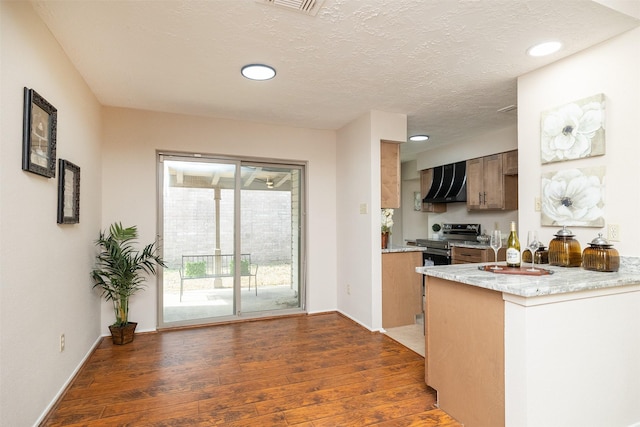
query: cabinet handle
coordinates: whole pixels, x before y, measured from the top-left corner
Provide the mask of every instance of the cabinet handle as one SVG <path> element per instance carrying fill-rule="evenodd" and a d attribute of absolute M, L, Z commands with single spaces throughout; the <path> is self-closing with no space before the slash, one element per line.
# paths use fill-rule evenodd
<path fill-rule="evenodd" d="M 486 205 L 486 192 L 484 192 L 483 195 L 483 204 Z"/>
<path fill-rule="evenodd" d="M 482 199 L 482 194 L 483 193 L 479 192 L 479 205 L 482 205 L 483 204 Z"/>

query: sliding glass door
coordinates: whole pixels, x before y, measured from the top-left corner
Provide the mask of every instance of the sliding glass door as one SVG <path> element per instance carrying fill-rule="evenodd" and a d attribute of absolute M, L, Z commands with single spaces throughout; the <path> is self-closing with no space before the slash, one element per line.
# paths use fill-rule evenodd
<path fill-rule="evenodd" d="M 303 189 L 304 165 L 288 165 L 227 158 L 210 158 L 160 154 L 158 158 L 160 230 L 163 256 L 168 266 L 159 277 L 159 326 L 163 327 L 220 322 L 234 319 L 276 315 L 304 310 L 303 253 Z"/>

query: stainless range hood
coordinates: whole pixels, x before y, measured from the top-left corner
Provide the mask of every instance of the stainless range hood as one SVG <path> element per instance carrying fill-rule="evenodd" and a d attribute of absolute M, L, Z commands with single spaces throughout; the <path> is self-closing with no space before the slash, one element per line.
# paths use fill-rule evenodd
<path fill-rule="evenodd" d="M 433 168 L 433 178 L 431 186 L 426 196 L 423 200 L 424 203 L 441 203 L 466 202 L 467 198 L 466 191 L 466 161 L 462 161 L 456 163 L 440 166 Z"/>

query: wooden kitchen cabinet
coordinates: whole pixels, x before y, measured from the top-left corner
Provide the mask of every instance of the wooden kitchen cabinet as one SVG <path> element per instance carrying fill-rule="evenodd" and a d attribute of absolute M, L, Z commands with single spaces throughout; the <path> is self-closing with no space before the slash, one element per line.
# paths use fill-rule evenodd
<path fill-rule="evenodd" d="M 490 262 L 494 262 L 494 253 L 492 248 L 476 248 L 453 246 L 451 250 L 452 264 L 477 263 Z M 506 248 L 501 248 L 498 252 L 498 261 L 506 261 Z"/>
<path fill-rule="evenodd" d="M 422 252 L 418 251 L 410 252 L 394 252 L 382 254 L 382 328 L 389 328 L 415 324 L 415 315 L 422 313 L 422 275 L 415 272 L 415 268 L 423 265 Z"/>
<path fill-rule="evenodd" d="M 433 179 L 433 169 L 420 170 L 421 197 L 423 199 L 425 198 L 428 192 L 431 187 Z M 444 203 L 422 203 L 421 212 L 430 212 L 439 213 L 446 212 L 448 206 Z"/>
<path fill-rule="evenodd" d="M 467 160 L 466 168 L 467 178 L 467 210 L 515 210 L 518 206 L 517 150 L 513 151 Z"/>
<path fill-rule="evenodd" d="M 518 175 L 518 150 L 514 150 L 507 152 L 503 153 L 503 175 Z"/>
<path fill-rule="evenodd" d="M 401 188 L 400 190 L 401 176 L 400 153 L 400 142 L 390 141 L 381 141 L 380 152 L 381 182 L 381 208 L 400 208 Z"/>

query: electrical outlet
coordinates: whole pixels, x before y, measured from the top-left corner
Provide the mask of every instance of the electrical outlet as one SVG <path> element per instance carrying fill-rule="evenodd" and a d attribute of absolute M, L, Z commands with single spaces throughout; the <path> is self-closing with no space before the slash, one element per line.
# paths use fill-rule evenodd
<path fill-rule="evenodd" d="M 65 335 L 64 333 L 60 335 L 60 352 L 63 352 L 65 348 Z"/>
<path fill-rule="evenodd" d="M 367 203 L 361 203 L 360 206 L 360 214 L 367 214 L 368 212 L 368 207 Z"/>
<path fill-rule="evenodd" d="M 620 229 L 618 224 L 609 224 L 608 227 L 608 234 L 607 239 L 610 241 L 620 241 Z"/>
<path fill-rule="evenodd" d="M 541 198 L 539 197 L 535 197 L 534 202 L 534 204 L 535 208 L 534 208 L 536 212 L 540 212 L 541 210 Z"/>
<path fill-rule="evenodd" d="M 346 287 L 346 291 L 349 296 L 351 293 L 351 291 L 350 284 L 347 284 Z"/>

